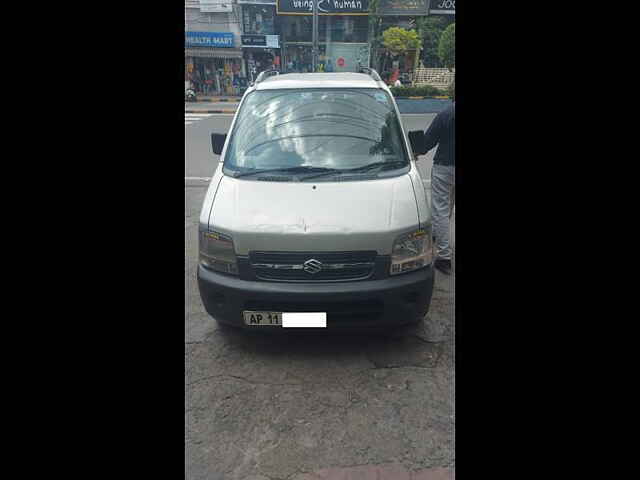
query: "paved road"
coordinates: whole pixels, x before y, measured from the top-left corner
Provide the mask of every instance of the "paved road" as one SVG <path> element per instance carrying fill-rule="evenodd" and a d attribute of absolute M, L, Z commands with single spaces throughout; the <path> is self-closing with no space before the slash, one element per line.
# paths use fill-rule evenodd
<path fill-rule="evenodd" d="M 266 480 L 275 479 L 302 480 L 343 478 L 451 480 L 455 468 L 454 445 L 454 387 L 453 300 L 454 278 L 437 275 L 432 305 L 424 323 L 398 332 L 392 337 L 367 336 L 272 338 L 221 330 L 205 312 L 199 297 L 196 278 L 198 218 L 207 183 L 193 180 L 185 182 L 185 477 L 189 480 L 220 479 Z M 210 177 L 219 159 L 211 154 L 209 135 L 211 131 L 225 132 L 231 122 L 231 116 L 212 115 L 195 119 L 185 126 L 185 177 Z M 433 119 L 432 115 L 404 116 L 403 121 L 407 129 L 423 127 Z M 432 155 L 420 160 L 420 169 L 428 176 Z"/>

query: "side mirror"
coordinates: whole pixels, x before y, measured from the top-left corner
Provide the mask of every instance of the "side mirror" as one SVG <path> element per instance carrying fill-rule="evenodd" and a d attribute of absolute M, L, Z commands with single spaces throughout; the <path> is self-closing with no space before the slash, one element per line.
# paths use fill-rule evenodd
<path fill-rule="evenodd" d="M 217 155 L 221 155 L 224 145 L 226 140 L 227 134 L 222 134 L 212 133 L 211 136 L 213 153 Z"/>
<path fill-rule="evenodd" d="M 410 131 L 408 135 L 409 139 L 414 155 L 423 155 L 426 153 L 425 142 L 425 138 L 424 131 L 420 130 Z"/>

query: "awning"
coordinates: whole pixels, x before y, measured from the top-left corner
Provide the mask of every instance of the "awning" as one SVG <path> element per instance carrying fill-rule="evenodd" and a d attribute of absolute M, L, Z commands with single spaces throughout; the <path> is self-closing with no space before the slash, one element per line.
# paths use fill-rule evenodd
<path fill-rule="evenodd" d="M 233 48 L 185 48 L 185 57 L 194 57 L 217 58 L 243 58 L 242 50 Z"/>

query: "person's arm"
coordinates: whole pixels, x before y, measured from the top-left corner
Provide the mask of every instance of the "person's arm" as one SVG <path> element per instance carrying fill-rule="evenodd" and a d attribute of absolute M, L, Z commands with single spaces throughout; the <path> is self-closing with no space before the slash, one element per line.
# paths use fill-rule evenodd
<path fill-rule="evenodd" d="M 424 142 L 425 140 L 425 153 L 430 151 L 432 149 L 439 143 L 442 132 L 442 115 L 440 112 L 435 118 L 425 133 Z"/>

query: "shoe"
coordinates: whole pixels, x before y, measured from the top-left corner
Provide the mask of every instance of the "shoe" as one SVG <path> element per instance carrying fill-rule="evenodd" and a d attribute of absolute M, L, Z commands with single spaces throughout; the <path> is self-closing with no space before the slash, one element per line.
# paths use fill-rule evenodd
<path fill-rule="evenodd" d="M 437 258 L 434 263 L 434 267 L 444 274 L 449 275 L 451 274 L 451 260 L 447 259 Z"/>

